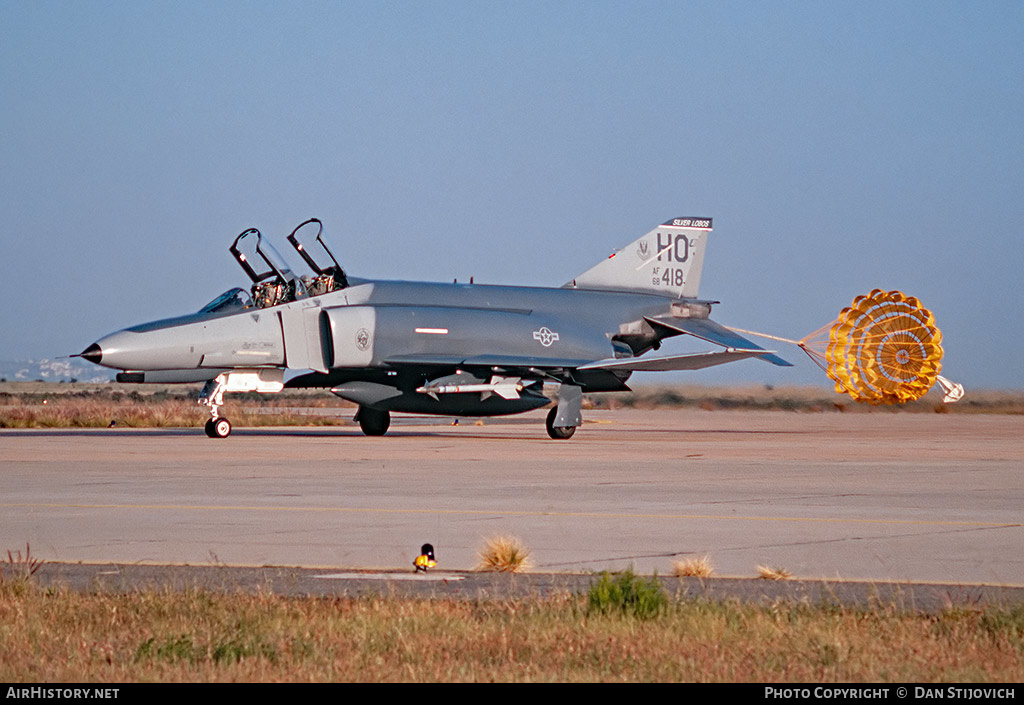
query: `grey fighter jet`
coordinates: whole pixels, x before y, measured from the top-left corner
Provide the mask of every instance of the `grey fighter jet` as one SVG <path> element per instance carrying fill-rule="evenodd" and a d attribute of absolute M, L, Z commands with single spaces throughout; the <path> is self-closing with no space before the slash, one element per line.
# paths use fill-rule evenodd
<path fill-rule="evenodd" d="M 708 318 L 714 302 L 697 298 L 711 218 L 672 218 L 558 288 L 366 280 L 348 276 L 324 241 L 322 223 L 314 218 L 299 225 L 286 239 L 310 269 L 309 275 L 297 276 L 256 228 L 242 232 L 228 249 L 252 282 L 249 290 L 232 288 L 195 313 L 133 326 L 103 337 L 79 354 L 90 362 L 120 370 L 117 381 L 138 383 L 207 382 L 199 400 L 211 409 L 205 432 L 211 437 L 228 437 L 232 426 L 218 411 L 226 392 L 277 392 L 286 387 L 322 387 L 358 405 L 356 419 L 366 435 L 379 436 L 388 431 L 391 411 L 466 417 L 518 414 L 550 404 L 544 387 L 557 388 L 557 403 L 546 416 L 549 437 L 567 440 L 581 423 L 582 393 L 628 391 L 626 382 L 634 371 L 693 370 L 752 357 L 786 367 L 789 363 Z M 653 356 L 665 338 L 687 334 L 720 347 L 710 352 Z"/>

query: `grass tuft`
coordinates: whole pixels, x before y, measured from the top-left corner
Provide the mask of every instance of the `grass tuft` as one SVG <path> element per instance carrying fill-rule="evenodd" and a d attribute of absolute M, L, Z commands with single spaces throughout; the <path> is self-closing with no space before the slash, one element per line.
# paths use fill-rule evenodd
<path fill-rule="evenodd" d="M 758 573 L 758 578 L 768 580 L 787 580 L 791 578 L 792 574 L 784 568 L 772 567 L 764 565 L 758 565 L 756 569 Z"/>
<path fill-rule="evenodd" d="M 991 609 L 981 616 L 979 623 L 980 628 L 991 636 L 997 642 L 1004 639 L 1018 651 L 1024 651 L 1024 605 L 1017 605 L 1010 608 L 997 608 Z"/>
<path fill-rule="evenodd" d="M 673 563 L 673 569 L 675 577 L 688 577 L 709 578 L 715 572 L 708 555 L 700 557 L 696 557 L 680 560 Z"/>
<path fill-rule="evenodd" d="M 518 538 L 506 535 L 499 535 L 487 539 L 485 546 L 480 550 L 478 570 L 496 572 L 519 572 L 527 569 L 531 566 L 530 551 Z"/>
<path fill-rule="evenodd" d="M 602 573 L 597 582 L 591 584 L 588 594 L 588 614 L 621 615 L 643 619 L 649 619 L 664 613 L 669 605 L 669 598 L 657 577 L 645 578 L 635 575 L 631 568 L 619 574 Z"/>
<path fill-rule="evenodd" d="M 19 548 L 14 554 L 11 550 L 7 550 L 7 563 L 0 570 L 0 584 L 8 577 L 16 581 L 28 581 L 39 569 L 43 565 L 43 561 L 32 556 L 29 543 L 26 543 L 26 549 L 23 555 Z"/>

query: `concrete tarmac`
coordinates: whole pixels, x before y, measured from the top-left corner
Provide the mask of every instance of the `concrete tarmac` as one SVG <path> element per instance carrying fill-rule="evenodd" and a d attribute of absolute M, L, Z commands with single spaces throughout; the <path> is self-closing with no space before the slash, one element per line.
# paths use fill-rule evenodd
<path fill-rule="evenodd" d="M 212 440 L 196 429 L 0 430 L 0 550 L 25 550 L 46 561 L 145 564 L 277 565 L 353 569 L 409 570 L 421 543 L 433 543 L 441 569 L 471 571 L 487 537 L 513 534 L 532 550 L 534 571 L 557 573 L 623 569 L 670 574 L 676 559 L 708 555 L 719 576 L 754 577 L 759 564 L 781 568 L 800 578 L 1024 586 L 1024 417 L 1003 415 L 872 413 L 814 413 L 679 410 L 585 412 L 586 423 L 570 441 L 551 441 L 543 429 L 543 412 L 485 423 L 398 417 L 385 438 L 364 438 L 356 427 L 237 429 L 228 440 Z"/>

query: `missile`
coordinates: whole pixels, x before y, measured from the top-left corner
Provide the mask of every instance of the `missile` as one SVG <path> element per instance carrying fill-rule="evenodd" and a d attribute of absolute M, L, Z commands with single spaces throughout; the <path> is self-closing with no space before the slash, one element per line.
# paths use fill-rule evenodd
<path fill-rule="evenodd" d="M 538 380 L 528 380 L 524 382 L 518 377 L 503 377 L 494 375 L 489 382 L 464 384 L 445 384 L 440 380 L 417 388 L 417 392 L 427 394 L 437 400 L 439 394 L 481 393 L 481 401 L 489 398 L 492 394 L 496 394 L 506 400 L 519 399 L 519 395 L 525 387 L 536 383 Z"/>

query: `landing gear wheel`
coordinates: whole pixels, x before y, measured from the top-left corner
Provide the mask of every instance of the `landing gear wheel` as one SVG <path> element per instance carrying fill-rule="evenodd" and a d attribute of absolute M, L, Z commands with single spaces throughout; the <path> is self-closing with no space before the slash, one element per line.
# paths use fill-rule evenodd
<path fill-rule="evenodd" d="M 388 430 L 390 423 L 390 413 L 386 410 L 379 410 L 364 406 L 360 406 L 358 412 L 358 421 L 363 433 L 368 436 L 383 436 Z"/>
<path fill-rule="evenodd" d="M 572 437 L 576 430 L 576 426 L 571 426 L 557 427 L 553 425 L 557 415 L 557 407 L 550 410 L 546 420 L 546 426 L 548 434 L 552 439 L 568 439 Z"/>
<path fill-rule="evenodd" d="M 211 438 L 225 438 L 229 436 L 232 428 L 230 423 L 225 417 L 218 417 L 220 418 L 208 420 L 205 426 L 206 435 Z"/>

